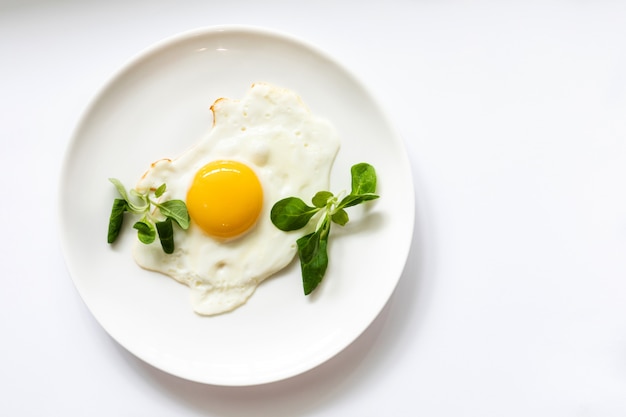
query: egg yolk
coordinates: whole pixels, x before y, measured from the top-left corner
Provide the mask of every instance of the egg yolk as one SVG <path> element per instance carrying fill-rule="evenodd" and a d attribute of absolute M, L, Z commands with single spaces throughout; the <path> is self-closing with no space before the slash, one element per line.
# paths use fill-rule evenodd
<path fill-rule="evenodd" d="M 191 218 L 196 224 L 210 236 L 226 239 L 235 237 L 243 233 L 255 224 L 261 210 L 263 202 L 263 192 L 260 182 L 252 169 L 239 162 L 227 160 L 219 160 L 208 163 L 197 172 L 187 194 L 186 201 L 188 211 Z"/>

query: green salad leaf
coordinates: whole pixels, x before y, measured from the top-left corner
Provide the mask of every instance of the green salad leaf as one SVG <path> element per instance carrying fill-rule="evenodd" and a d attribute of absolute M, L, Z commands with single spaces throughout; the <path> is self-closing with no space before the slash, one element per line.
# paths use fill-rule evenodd
<path fill-rule="evenodd" d="M 107 241 L 110 244 L 115 242 L 121 230 L 126 212 L 136 215 L 140 215 L 141 219 L 134 223 L 133 228 L 137 230 L 138 239 L 145 244 L 149 244 L 155 241 L 158 235 L 164 253 L 172 254 L 174 250 L 174 234 L 173 221 L 184 230 L 189 228 L 190 219 L 185 202 L 181 200 L 154 201 L 150 196 L 152 190 L 142 193 L 134 189 L 128 191 L 118 179 L 110 178 L 109 181 L 114 185 L 121 197 L 114 200 L 109 221 Z M 154 198 L 159 199 L 163 196 L 167 186 L 163 184 L 153 191 Z"/>
<path fill-rule="evenodd" d="M 128 210 L 128 205 L 125 199 L 115 199 L 112 208 L 109 221 L 108 232 L 108 243 L 113 243 L 117 238 L 123 225 L 123 218 L 124 212 Z"/>
<path fill-rule="evenodd" d="M 190 219 L 189 215 L 187 211 L 186 204 L 181 200 L 169 200 L 160 204 L 154 203 L 155 206 L 159 208 L 160 212 L 167 218 L 175 221 L 182 229 L 186 230 L 189 226 Z"/>
<path fill-rule="evenodd" d="M 138 237 L 141 242 L 145 244 L 149 244 L 154 241 L 156 237 L 156 233 L 155 226 L 145 217 L 141 220 L 136 222 L 133 227 L 138 231 Z"/>
<path fill-rule="evenodd" d="M 348 223 L 349 217 L 345 209 L 380 197 L 376 194 L 377 179 L 374 167 L 366 163 L 360 163 L 351 167 L 351 192 L 340 199 L 329 191 L 319 191 L 312 198 L 311 207 L 301 199 L 296 197 L 288 197 L 275 203 L 270 212 L 271 221 L 279 229 L 285 231 L 298 230 L 306 226 L 315 215 L 320 213 L 320 217 L 314 232 L 301 237 L 296 241 L 301 268 L 304 293 L 308 295 L 322 282 L 328 265 L 328 241 L 332 222 L 342 226 Z"/>
<path fill-rule="evenodd" d="M 160 241 L 162 247 L 165 253 L 170 254 L 174 252 L 173 226 L 172 219 L 168 217 L 163 221 L 159 221 L 155 223 L 156 227 Z"/>
<path fill-rule="evenodd" d="M 270 214 L 270 218 L 275 226 L 284 231 L 297 230 L 306 226 L 313 215 L 314 215 L 321 209 L 318 207 L 310 207 L 300 199 L 296 197 L 289 197 L 277 202 L 272 208 Z"/>

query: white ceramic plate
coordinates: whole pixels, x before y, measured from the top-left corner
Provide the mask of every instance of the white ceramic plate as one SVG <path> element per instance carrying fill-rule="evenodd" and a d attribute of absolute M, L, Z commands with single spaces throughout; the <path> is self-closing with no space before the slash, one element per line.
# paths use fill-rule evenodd
<path fill-rule="evenodd" d="M 410 169 L 403 144 L 382 114 L 375 100 L 346 70 L 317 49 L 281 34 L 255 28 L 218 27 L 191 31 L 159 43 L 129 62 L 99 93 L 82 118 L 67 152 L 60 192 L 61 237 L 69 271 L 82 298 L 99 323 L 120 344 L 141 359 L 162 370 L 187 379 L 210 384 L 238 386 L 272 382 L 302 373 L 328 360 L 355 340 L 377 316 L 391 295 L 401 275 L 412 238 L 414 215 L 414 199 Z M 212 124 L 210 105 L 219 97 L 241 98 L 253 82 L 264 81 L 295 90 L 314 113 L 332 121 L 343 139 L 333 170 L 330 187 L 335 191 L 350 188 L 349 167 L 363 160 L 376 166 L 381 198 L 364 210 L 360 205 L 350 210 L 351 221 L 345 228 L 333 227 L 329 250 L 330 264 L 324 281 L 312 296 L 303 296 L 298 262 L 294 261 L 288 268 L 263 283 L 246 305 L 229 314 L 213 317 L 201 317 L 192 312 L 187 288 L 168 277 L 138 268 L 129 252 L 135 237 L 129 225 L 113 247 L 106 243 L 108 217 L 115 190 L 106 178 L 115 177 L 131 187 L 154 159 L 177 156 L 201 138 Z"/>

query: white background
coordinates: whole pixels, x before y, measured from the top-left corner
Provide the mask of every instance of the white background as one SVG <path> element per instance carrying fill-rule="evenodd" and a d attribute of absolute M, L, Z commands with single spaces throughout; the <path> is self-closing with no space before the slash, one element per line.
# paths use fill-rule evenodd
<path fill-rule="evenodd" d="M 456 1 L 222 1 L 13 1 L 0 1 L 0 167 L 2 195 L 0 318 L 0 415 L 15 416 L 334 416 L 626 416 L 626 3 L 617 1 L 466 2 Z M 389 115 L 406 144 L 412 164 L 416 197 L 416 223 L 410 256 L 394 296 L 377 320 L 356 342 L 327 363 L 298 377 L 268 385 L 240 388 L 215 387 L 188 382 L 156 370 L 125 351 L 97 324 L 75 290 L 64 264 L 57 229 L 58 181 L 65 149 L 82 112 L 105 81 L 131 57 L 157 41 L 188 29 L 217 24 L 247 24 L 283 31 L 324 49 L 365 82 Z"/>

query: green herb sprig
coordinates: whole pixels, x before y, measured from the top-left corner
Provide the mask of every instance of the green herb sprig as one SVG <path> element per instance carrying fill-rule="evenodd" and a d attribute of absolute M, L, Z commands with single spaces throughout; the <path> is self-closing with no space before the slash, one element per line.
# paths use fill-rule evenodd
<path fill-rule="evenodd" d="M 343 226 L 349 221 L 349 217 L 345 209 L 380 197 L 375 194 L 377 181 L 375 169 L 367 163 L 360 163 L 351 167 L 351 192 L 343 197 L 340 195 L 336 196 L 328 191 L 318 191 L 313 198 L 311 207 L 298 197 L 289 197 L 279 201 L 272 207 L 270 215 L 272 223 L 281 230 L 286 231 L 298 230 L 306 226 L 316 213 L 322 213 L 316 227 L 315 231 L 296 240 L 302 273 L 303 287 L 305 295 L 309 295 L 322 281 L 328 265 L 328 257 L 327 246 L 332 222 Z"/>
<path fill-rule="evenodd" d="M 157 202 L 150 197 L 150 191 L 141 193 L 132 188 L 128 193 L 119 179 L 111 178 L 109 180 L 116 188 L 121 197 L 114 200 L 108 226 L 108 244 L 113 243 L 117 238 L 123 225 L 124 213 L 128 212 L 143 217 L 132 225 L 137 230 L 138 238 L 143 244 L 149 244 L 155 241 L 157 234 L 165 254 L 171 254 L 174 250 L 174 230 L 172 221 L 176 222 L 183 230 L 188 229 L 190 220 L 186 205 L 183 200 L 169 200 L 162 202 Z M 160 198 L 166 190 L 166 185 L 162 184 L 154 192 L 154 198 Z M 161 216 L 156 216 L 152 206 L 157 207 Z"/>

